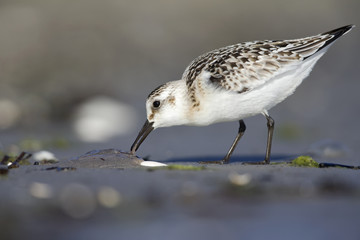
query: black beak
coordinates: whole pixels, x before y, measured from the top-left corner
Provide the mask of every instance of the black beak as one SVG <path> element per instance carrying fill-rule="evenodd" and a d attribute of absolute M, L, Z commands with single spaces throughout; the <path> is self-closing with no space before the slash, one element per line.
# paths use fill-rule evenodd
<path fill-rule="evenodd" d="M 154 128 L 153 125 L 154 122 L 150 122 L 147 120 L 146 120 L 143 126 L 135 140 L 133 144 L 132 145 L 130 150 L 132 154 L 136 154 L 135 153 L 141 144 Z"/>

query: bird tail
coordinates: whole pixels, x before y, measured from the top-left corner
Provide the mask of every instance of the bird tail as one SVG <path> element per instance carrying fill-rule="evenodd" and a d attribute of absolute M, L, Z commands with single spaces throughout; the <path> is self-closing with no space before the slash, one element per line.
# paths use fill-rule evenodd
<path fill-rule="evenodd" d="M 286 49 L 292 51 L 299 53 L 302 56 L 304 60 L 313 56 L 321 51 L 321 52 L 325 52 L 328 47 L 336 40 L 351 30 L 355 25 L 349 25 L 329 31 L 315 36 L 309 37 L 302 39 L 302 44 Z"/>

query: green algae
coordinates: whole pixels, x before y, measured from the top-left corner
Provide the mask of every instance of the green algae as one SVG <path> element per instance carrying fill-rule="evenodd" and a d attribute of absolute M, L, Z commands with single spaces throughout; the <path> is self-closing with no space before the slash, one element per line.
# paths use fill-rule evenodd
<path fill-rule="evenodd" d="M 312 157 L 308 156 L 300 156 L 292 160 L 289 164 L 290 166 L 303 167 L 310 167 L 317 168 L 319 167 L 319 163 L 315 161 Z"/>
<path fill-rule="evenodd" d="M 289 162 L 272 162 L 269 164 L 274 165 L 285 165 L 297 167 L 309 167 L 318 168 L 320 167 L 319 163 L 315 161 L 312 157 L 303 155 L 301 155 Z"/>

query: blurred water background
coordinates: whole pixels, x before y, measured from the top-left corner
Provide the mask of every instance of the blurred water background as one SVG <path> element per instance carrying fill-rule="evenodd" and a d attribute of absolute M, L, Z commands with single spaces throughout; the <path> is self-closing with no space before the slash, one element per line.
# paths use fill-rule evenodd
<path fill-rule="evenodd" d="M 149 92 L 162 83 L 180 78 L 186 66 L 197 56 L 213 49 L 244 41 L 271 39 L 293 39 L 317 34 L 348 24 L 359 24 L 360 1 L 354 0 L 285 1 L 229 0 L 217 1 L 209 0 L 174 1 L 164 0 L 147 1 L 93 0 L 61 1 L 57 0 L 1 0 L 0 8 L 0 151 L 6 151 L 36 148 L 32 142 L 26 142 L 26 139 L 42 139 L 63 158 L 81 154 L 86 150 L 111 147 L 128 150 L 145 118 L 145 100 Z M 358 99 L 360 87 L 359 74 L 359 26 L 333 45 L 318 63 L 311 74 L 290 98 L 269 111 L 276 123 L 273 154 L 293 154 L 307 151 L 311 144 L 328 139 L 356 154 L 360 146 L 359 129 L 360 103 Z M 158 130 L 152 133 L 139 151 L 141 156 L 149 155 L 158 160 L 205 155 L 221 155 L 225 153 L 237 131 L 237 123 L 224 123 L 202 128 L 178 127 Z M 246 120 L 247 132 L 234 155 L 263 154 L 265 150 L 266 132 L 266 121 L 261 115 Z M 55 149 L 66 144 L 71 150 Z M 351 158 L 352 164 L 359 163 L 358 158 Z"/>

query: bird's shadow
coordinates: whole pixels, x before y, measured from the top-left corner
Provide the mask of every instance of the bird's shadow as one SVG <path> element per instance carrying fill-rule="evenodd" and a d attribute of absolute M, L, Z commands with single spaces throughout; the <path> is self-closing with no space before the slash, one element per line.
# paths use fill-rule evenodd
<path fill-rule="evenodd" d="M 221 160 L 224 156 L 198 156 L 194 157 L 174 158 L 165 161 L 163 162 L 170 163 L 180 163 L 178 162 L 187 163 L 191 163 L 208 162 Z M 264 155 L 243 155 L 239 156 L 232 156 L 230 159 L 230 163 L 249 163 L 260 162 L 264 160 Z M 272 155 L 270 161 L 273 162 L 287 162 L 291 160 L 296 156 L 292 155 L 285 155 L 278 154 L 280 155 Z"/>

